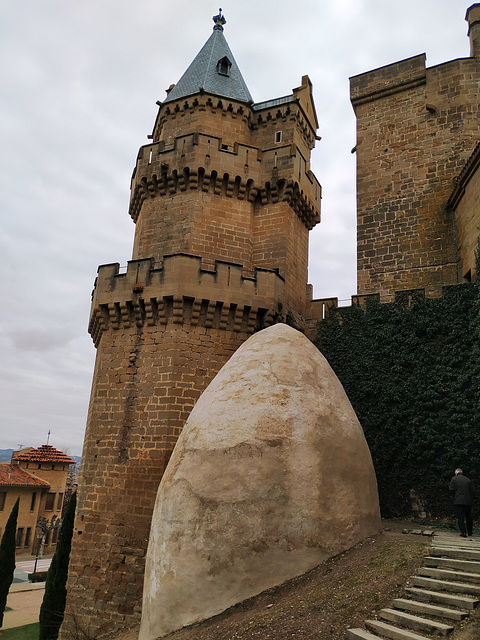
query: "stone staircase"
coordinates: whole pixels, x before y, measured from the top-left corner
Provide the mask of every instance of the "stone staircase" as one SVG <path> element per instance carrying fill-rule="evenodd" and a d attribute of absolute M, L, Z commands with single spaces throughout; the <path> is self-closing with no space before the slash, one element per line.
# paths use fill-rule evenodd
<path fill-rule="evenodd" d="M 366 629 L 347 629 L 346 640 L 423 640 L 451 636 L 457 623 L 467 618 L 480 601 L 480 540 L 462 538 L 457 534 L 445 532 L 436 534 L 432 540 L 429 556 L 425 558 L 424 565 L 411 580 L 413 586 L 405 589 L 405 596 L 394 600 L 390 608 L 381 609 L 374 619 L 364 621 Z"/>

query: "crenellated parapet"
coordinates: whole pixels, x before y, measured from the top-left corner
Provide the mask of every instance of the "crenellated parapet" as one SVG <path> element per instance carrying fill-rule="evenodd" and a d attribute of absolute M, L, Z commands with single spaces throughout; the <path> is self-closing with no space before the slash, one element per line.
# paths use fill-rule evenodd
<path fill-rule="evenodd" d="M 262 146 L 259 142 L 263 136 L 263 132 L 271 130 L 281 130 L 285 138 L 290 142 L 295 142 L 300 146 L 305 146 L 305 152 L 313 149 L 317 140 L 316 131 L 318 124 L 314 115 L 314 108 L 308 76 L 301 79 L 308 83 L 296 89 L 292 95 L 258 103 L 247 104 L 202 92 L 187 98 L 163 104 L 159 103 L 160 107 L 152 135 L 153 141 L 168 140 L 175 130 L 195 129 L 200 117 L 204 125 L 211 121 L 210 129 L 213 133 L 217 129 L 229 130 L 236 133 L 237 142 L 248 142 Z M 215 120 L 219 116 L 223 120 L 215 126 Z M 232 121 L 225 128 L 225 120 Z M 257 132 L 261 132 L 260 137 Z"/>
<path fill-rule="evenodd" d="M 204 121 L 206 116 L 217 116 L 234 121 L 248 134 L 252 112 L 250 105 L 204 93 L 200 93 L 194 96 L 164 104 L 158 103 L 160 107 L 151 137 L 156 142 L 170 138 L 170 132 L 179 129 L 185 130 L 193 126 L 199 117 Z"/>
<path fill-rule="evenodd" d="M 162 141 L 141 147 L 132 179 L 131 187 L 130 214 L 135 223 L 138 219 L 143 204 L 147 199 L 165 196 L 172 196 L 178 193 L 194 190 L 251 202 L 257 201 L 263 205 L 272 202 L 286 201 L 310 231 L 320 220 L 321 186 L 308 168 L 308 163 L 295 144 L 286 144 L 263 150 L 249 145 L 236 143 L 231 146 L 224 144 L 221 138 L 195 133 L 177 137 L 169 147 Z"/>
<path fill-rule="evenodd" d="M 400 303 L 408 307 L 412 304 L 414 300 L 427 299 L 437 299 L 442 297 L 448 292 L 454 291 L 458 287 L 464 287 L 464 284 L 440 286 L 435 290 L 429 290 L 428 292 L 423 288 L 396 291 L 391 295 L 386 295 L 382 292 L 360 295 L 356 294 L 351 296 L 351 305 L 338 306 L 338 298 L 327 298 L 311 300 L 308 306 L 307 319 L 310 328 L 313 328 L 316 323 L 325 319 L 328 315 L 332 313 L 340 315 L 346 310 L 354 306 L 358 306 L 365 309 L 369 303 L 385 304 L 394 303 Z"/>
<path fill-rule="evenodd" d="M 151 259 L 133 260 L 129 262 L 126 273 L 120 273 L 119 263 L 103 265 L 99 268 L 93 296 L 89 327 L 89 332 L 97 347 L 105 331 L 123 328 L 177 324 L 184 324 L 251 334 L 256 329 L 266 327 L 276 321 L 283 297 L 284 281 L 275 271 L 256 269 L 253 277 L 245 276 L 241 265 L 217 261 L 212 269 L 203 268 L 200 257 L 183 254 L 165 256 L 162 266 L 156 267 Z"/>

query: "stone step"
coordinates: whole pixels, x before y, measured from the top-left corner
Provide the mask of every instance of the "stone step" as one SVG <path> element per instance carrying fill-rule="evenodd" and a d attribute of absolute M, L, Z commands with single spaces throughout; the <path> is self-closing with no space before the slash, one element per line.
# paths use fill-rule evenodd
<path fill-rule="evenodd" d="M 441 593 L 437 591 L 433 591 L 411 587 L 405 589 L 405 591 L 419 600 L 429 602 L 437 602 L 445 605 L 456 606 L 461 609 L 472 610 L 478 605 L 478 599 L 463 596 L 459 596 L 446 593 Z"/>
<path fill-rule="evenodd" d="M 430 567 L 449 568 L 456 569 L 467 572 L 480 573 L 480 561 L 461 560 L 450 558 L 427 556 L 425 559 L 425 565 Z"/>
<path fill-rule="evenodd" d="M 456 609 L 452 609 L 404 598 L 397 598 L 392 603 L 395 608 L 400 610 L 411 611 L 422 614 L 431 615 L 436 617 L 449 619 L 455 621 L 461 621 L 469 615 L 467 611 L 463 611 Z"/>
<path fill-rule="evenodd" d="M 461 538 L 458 543 L 453 543 L 455 542 L 450 543 L 438 541 L 431 544 L 435 547 L 447 549 L 453 549 L 468 550 L 476 552 L 480 551 L 480 544 L 474 543 L 470 540 Z"/>
<path fill-rule="evenodd" d="M 408 630 L 399 628 L 382 622 L 378 620 L 366 620 L 365 623 L 368 629 L 376 633 L 381 634 L 381 638 L 386 638 L 390 640 L 427 640 L 427 637 Z"/>
<path fill-rule="evenodd" d="M 462 551 L 469 551 L 472 553 L 480 553 L 480 546 L 476 545 L 468 544 L 468 542 L 463 542 L 463 544 L 432 544 L 433 548 L 438 549 L 442 549 Z"/>
<path fill-rule="evenodd" d="M 459 594 L 480 595 L 480 586 L 456 582 L 451 582 L 443 580 L 438 580 L 430 578 L 415 576 L 412 581 L 414 586 L 420 586 L 428 589 L 442 591 L 446 591 Z"/>
<path fill-rule="evenodd" d="M 463 544 L 467 543 L 473 545 L 480 546 L 480 539 L 478 535 L 473 535 L 470 537 L 464 538 L 460 536 L 460 533 L 450 534 L 451 535 L 440 534 L 435 534 L 432 540 L 435 543 L 440 542 L 444 544 Z"/>
<path fill-rule="evenodd" d="M 430 556 L 437 556 L 453 558 L 465 560 L 475 560 L 480 561 L 480 550 L 475 550 L 458 548 L 454 547 L 446 547 L 432 546 L 430 549 Z"/>
<path fill-rule="evenodd" d="M 449 625 L 424 618 L 400 611 L 388 608 L 380 610 L 379 614 L 381 618 L 398 625 L 424 633 L 429 634 L 435 633 L 442 636 L 446 636 L 453 631 L 453 627 Z"/>
<path fill-rule="evenodd" d="M 428 577 L 445 580 L 460 582 L 464 582 L 480 584 L 480 574 L 463 572 L 448 569 L 425 567 L 423 567 L 417 570 L 418 575 Z"/>
<path fill-rule="evenodd" d="M 459 535 L 457 536 L 444 537 L 442 536 L 434 536 L 431 541 L 433 545 L 447 546 L 451 546 L 455 545 L 462 546 L 466 545 L 475 546 L 480 546 L 480 538 L 475 539 L 473 538 L 464 538 Z"/>
<path fill-rule="evenodd" d="M 355 629 L 347 629 L 347 637 L 346 635 L 347 640 L 379 640 L 379 635 L 374 635 L 368 631 L 363 629 L 357 628 Z"/>

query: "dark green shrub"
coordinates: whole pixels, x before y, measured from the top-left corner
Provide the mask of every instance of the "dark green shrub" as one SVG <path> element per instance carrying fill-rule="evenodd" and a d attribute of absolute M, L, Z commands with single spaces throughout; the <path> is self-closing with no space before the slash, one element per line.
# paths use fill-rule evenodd
<path fill-rule="evenodd" d="M 13 580 L 15 565 L 16 533 L 19 504 L 18 498 L 8 518 L 0 544 L 0 628 L 3 624 L 3 619 L 8 593 Z"/>
<path fill-rule="evenodd" d="M 30 582 L 34 583 L 39 582 L 45 582 L 47 577 L 47 571 L 39 571 L 41 572 L 37 572 L 28 574 L 28 578 Z"/>
<path fill-rule="evenodd" d="M 76 503 L 76 492 L 71 497 L 65 511 L 63 521 L 60 528 L 56 551 L 47 574 L 44 599 L 41 606 L 39 619 L 40 625 L 39 640 L 56 640 L 64 617 L 67 591 L 66 586 L 72 538 L 73 534 Z"/>

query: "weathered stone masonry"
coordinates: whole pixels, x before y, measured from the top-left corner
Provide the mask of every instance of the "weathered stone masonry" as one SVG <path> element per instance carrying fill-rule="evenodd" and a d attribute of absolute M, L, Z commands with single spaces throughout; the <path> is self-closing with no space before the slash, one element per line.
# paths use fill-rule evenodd
<path fill-rule="evenodd" d="M 468 269 L 464 267 L 458 240 L 455 217 L 447 204 L 456 179 L 479 140 L 479 105 L 480 57 L 478 31 L 480 7 L 477 3 L 467 11 L 472 57 L 455 60 L 429 68 L 425 64 L 424 54 L 351 78 L 351 98 L 357 118 L 357 236 L 358 294 L 380 293 L 390 298 L 395 290 L 425 288 L 427 295 L 440 295 L 441 286 L 461 282 Z"/>

